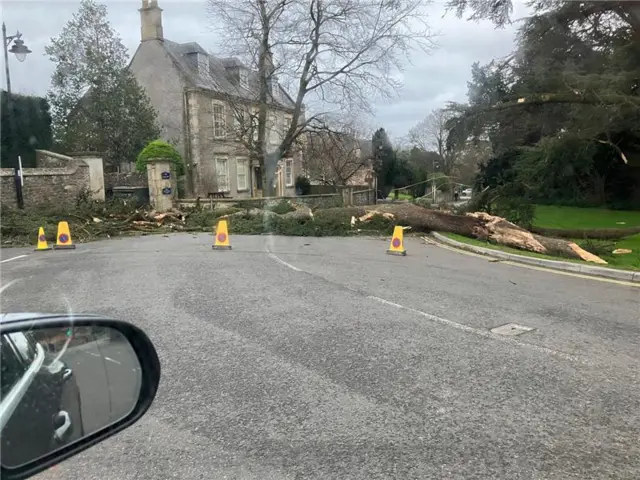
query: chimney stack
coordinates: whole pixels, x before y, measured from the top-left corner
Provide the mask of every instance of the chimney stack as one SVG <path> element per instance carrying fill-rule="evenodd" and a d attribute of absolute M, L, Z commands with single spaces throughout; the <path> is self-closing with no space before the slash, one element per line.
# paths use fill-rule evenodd
<path fill-rule="evenodd" d="M 142 8 L 139 9 L 141 17 L 141 40 L 142 42 L 150 40 L 163 40 L 162 15 L 162 10 L 158 5 L 157 0 L 142 0 Z"/>

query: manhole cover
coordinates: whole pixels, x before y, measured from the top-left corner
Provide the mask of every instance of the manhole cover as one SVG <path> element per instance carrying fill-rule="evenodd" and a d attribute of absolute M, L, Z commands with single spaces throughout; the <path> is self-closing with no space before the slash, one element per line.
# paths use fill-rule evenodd
<path fill-rule="evenodd" d="M 516 336 L 534 330 L 534 328 L 521 325 L 514 323 L 510 323 L 491 329 L 491 332 L 502 335 L 511 336 Z"/>

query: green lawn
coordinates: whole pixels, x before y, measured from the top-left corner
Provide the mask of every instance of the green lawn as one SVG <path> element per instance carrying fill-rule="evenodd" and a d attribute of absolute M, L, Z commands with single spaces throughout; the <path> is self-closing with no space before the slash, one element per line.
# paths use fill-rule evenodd
<path fill-rule="evenodd" d="M 618 268 L 640 270 L 640 233 L 632 236 L 624 238 L 616 242 L 615 243 L 615 248 L 623 248 L 632 250 L 632 253 L 624 255 L 615 255 L 611 254 L 607 255 L 601 255 L 601 257 L 609 263 L 609 266 Z"/>
<path fill-rule="evenodd" d="M 537 205 L 535 214 L 534 225 L 543 228 L 568 229 L 586 229 L 609 228 L 626 228 L 640 226 L 640 211 L 626 211 L 610 210 L 599 208 L 587 208 L 541 205 Z"/>
<path fill-rule="evenodd" d="M 616 243 L 615 248 L 626 248 L 631 249 L 633 253 L 625 255 L 615 255 L 611 254 L 605 255 L 598 255 L 603 259 L 608 262 L 608 265 L 600 265 L 579 260 L 541 254 L 512 248 L 494 244 L 471 238 L 451 233 L 442 233 L 447 237 L 466 244 L 478 246 L 524 256 L 571 262 L 585 264 L 630 270 L 640 270 L 640 234 L 623 239 Z"/>
<path fill-rule="evenodd" d="M 401 200 L 412 200 L 413 198 L 413 196 L 409 194 L 403 193 L 399 193 L 398 195 L 398 199 Z M 387 200 L 394 200 L 395 198 L 395 194 L 392 192 L 388 195 Z"/>
<path fill-rule="evenodd" d="M 640 226 L 640 210 L 633 211 L 611 210 L 600 208 L 589 208 L 537 205 L 535 214 L 534 225 L 545 228 L 567 229 L 627 228 Z M 585 239 L 573 239 L 576 243 L 607 261 L 611 267 L 629 269 L 640 270 L 640 233 L 617 241 L 595 241 L 585 244 Z M 617 248 L 624 248 L 632 250 L 632 253 L 623 255 L 612 255 L 611 251 Z M 597 251 L 589 247 L 595 245 Z"/>
<path fill-rule="evenodd" d="M 640 211 L 619 211 L 596 208 L 587 208 L 537 205 L 534 223 L 537 227 L 563 229 L 626 228 L 640 226 Z M 587 241 L 583 239 L 574 239 L 574 241 L 590 252 L 599 256 L 608 263 L 610 267 L 635 270 L 640 270 L 640 233 L 617 241 Z M 478 240 L 451 234 L 446 234 L 451 238 L 465 243 L 522 255 L 559 260 L 569 260 L 556 257 L 528 252 L 492 244 Z M 617 255 L 611 254 L 612 250 L 622 248 L 633 250 L 631 254 Z M 575 262 L 582 263 L 578 260 L 570 260 Z"/>

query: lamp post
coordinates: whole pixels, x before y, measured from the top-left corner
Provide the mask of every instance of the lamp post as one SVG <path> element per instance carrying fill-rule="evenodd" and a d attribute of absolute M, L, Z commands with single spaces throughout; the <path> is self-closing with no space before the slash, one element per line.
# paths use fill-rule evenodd
<path fill-rule="evenodd" d="M 21 32 L 17 31 L 15 35 L 8 36 L 6 32 L 6 26 L 3 21 L 2 25 L 3 47 L 4 55 L 7 91 L 7 103 L 10 131 L 10 139 L 15 138 L 16 134 L 13 110 L 11 90 L 10 73 L 8 59 L 8 52 L 14 53 L 19 62 L 23 62 L 31 51 L 24 43 Z M 19 208 L 24 208 L 23 192 L 22 191 L 23 183 L 21 163 L 19 157 L 16 159 L 15 174 L 17 202 Z M 11 147 L 13 143 L 11 141 L 9 154 L 13 153 Z M 13 44 L 10 49 L 8 48 L 12 41 Z"/>
<path fill-rule="evenodd" d="M 22 35 L 18 30 L 15 35 L 7 36 L 5 22 L 2 23 L 3 46 L 4 52 L 5 68 L 7 88 L 7 93 L 11 95 L 11 88 L 9 67 L 8 60 L 8 54 L 9 52 L 14 54 L 19 62 L 24 62 L 27 54 L 31 53 L 31 50 L 25 45 L 23 40 L 21 39 Z M 11 42 L 14 42 L 10 49 L 8 48 Z"/>

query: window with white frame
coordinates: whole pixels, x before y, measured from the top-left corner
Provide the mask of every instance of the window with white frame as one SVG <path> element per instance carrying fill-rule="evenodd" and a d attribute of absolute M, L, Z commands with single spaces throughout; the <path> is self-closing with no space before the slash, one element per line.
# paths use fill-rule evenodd
<path fill-rule="evenodd" d="M 259 110 L 258 108 L 254 108 L 252 109 L 251 118 L 252 134 L 254 142 L 258 140 L 258 135 L 259 121 L 258 123 Z"/>
<path fill-rule="evenodd" d="M 277 117 L 274 113 L 269 116 L 269 135 L 270 143 L 273 144 L 277 144 L 279 141 L 279 132 L 277 126 Z"/>
<path fill-rule="evenodd" d="M 236 158 L 237 174 L 237 190 L 239 191 L 244 190 L 248 190 L 249 186 L 248 185 L 248 170 L 249 172 L 248 163 L 248 158 Z"/>
<path fill-rule="evenodd" d="M 285 183 L 287 187 L 291 187 L 294 183 L 293 178 L 293 160 L 291 159 L 285 159 L 285 173 Z"/>
<path fill-rule="evenodd" d="M 216 101 L 212 101 L 212 109 L 214 136 L 216 138 L 222 138 L 226 136 L 225 128 L 226 124 L 224 103 Z"/>
<path fill-rule="evenodd" d="M 217 188 L 218 192 L 226 192 L 230 191 L 229 181 L 228 158 L 226 157 L 215 157 L 216 178 Z"/>

